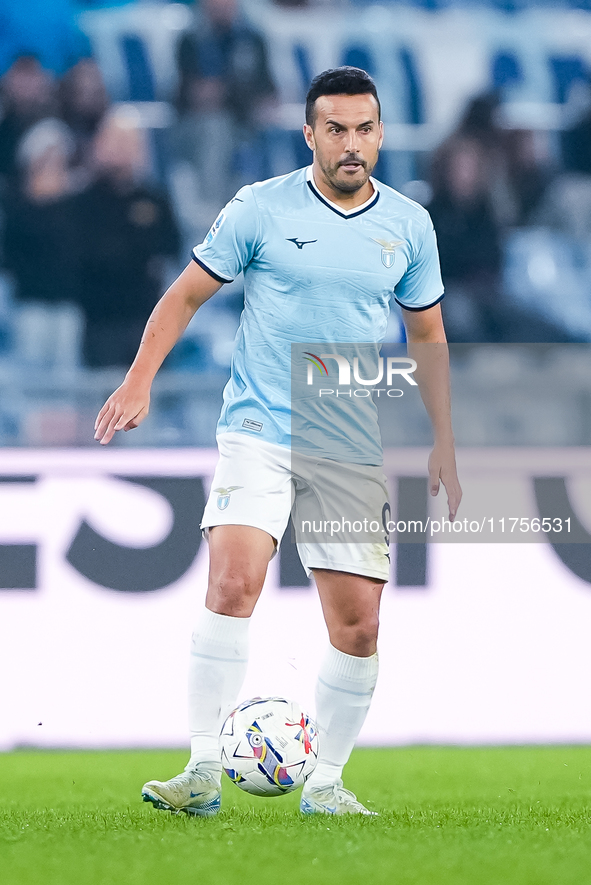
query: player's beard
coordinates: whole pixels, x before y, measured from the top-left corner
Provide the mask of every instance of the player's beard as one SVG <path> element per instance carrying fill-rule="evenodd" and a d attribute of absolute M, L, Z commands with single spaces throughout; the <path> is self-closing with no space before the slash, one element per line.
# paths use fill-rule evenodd
<path fill-rule="evenodd" d="M 356 192 L 362 188 L 367 182 L 377 161 L 377 154 L 373 163 L 369 163 L 365 160 L 355 154 L 351 154 L 345 158 L 340 160 L 335 164 L 330 164 L 323 162 L 321 158 L 318 158 L 320 167 L 329 185 L 336 191 L 345 194 L 351 194 Z M 338 174 L 341 167 L 353 162 L 358 163 L 363 170 L 363 175 L 355 178 L 339 178 Z"/>

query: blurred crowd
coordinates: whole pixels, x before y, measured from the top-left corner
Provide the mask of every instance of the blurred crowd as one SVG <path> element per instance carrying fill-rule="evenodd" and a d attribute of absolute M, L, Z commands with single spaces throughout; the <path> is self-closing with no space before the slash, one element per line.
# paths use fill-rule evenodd
<path fill-rule="evenodd" d="M 82 328 L 83 361 L 87 366 L 124 365 L 133 359 L 145 320 L 162 290 L 164 258 L 178 259 L 179 230 L 167 195 L 149 181 L 150 162 L 147 136 L 132 107 L 110 105 L 99 68 L 91 58 L 80 59 L 58 80 L 31 55 L 17 58 L 2 79 L 3 118 L 0 124 L 0 153 L 1 201 L 3 214 L 2 263 L 11 275 L 17 320 L 14 326 L 15 351 L 30 363 L 65 364 Z"/>
<path fill-rule="evenodd" d="M 473 98 L 455 130 L 431 156 L 428 174 L 431 192 L 426 202 L 438 236 L 442 273 L 446 289 L 444 312 L 449 340 L 453 342 L 564 342 L 577 339 L 559 322 L 551 322 L 544 313 L 515 301 L 507 284 L 505 242 L 508 233 L 540 227 L 567 234 L 585 250 L 591 247 L 591 215 L 575 229 L 572 206 L 574 195 L 568 195 L 574 176 L 582 188 L 587 180 L 591 186 L 591 130 L 587 139 L 583 134 L 591 119 L 586 116 L 563 138 L 565 145 L 583 135 L 578 153 L 579 163 L 586 157 L 587 171 L 578 175 L 565 148 L 554 149 L 548 132 L 504 126 L 502 103 L 498 94 L 492 93 Z M 587 209 L 591 212 L 591 190 Z"/>
<path fill-rule="evenodd" d="M 64 71 L 52 69 L 40 53 L 21 53 L 9 62 L 0 82 L 0 259 L 4 301 L 0 303 L 0 344 L 27 365 L 66 365 L 79 359 L 86 367 L 123 366 L 132 360 L 147 316 L 168 281 L 186 262 L 191 239 L 203 233 L 217 212 L 242 184 L 287 171 L 307 161 L 304 144 L 281 126 L 281 109 L 264 36 L 242 18 L 236 0 L 204 0 L 192 9 L 194 23 L 180 34 L 176 48 L 177 88 L 174 112 L 165 132 L 153 132 L 134 103 L 112 103 L 97 62 L 84 50 Z M 454 131 L 433 153 L 416 161 L 418 183 L 389 182 L 422 201 L 430 211 L 437 232 L 447 296 L 443 303 L 450 342 L 591 341 L 557 312 L 537 310 L 535 302 L 514 298 L 521 266 L 542 292 L 567 248 L 572 267 L 591 268 L 591 103 L 584 94 L 569 128 L 559 134 L 522 128 L 504 120 L 501 96 L 492 93 L 474 97 Z M 196 337 L 192 347 L 178 348 L 176 363 L 208 370 L 226 364 L 240 306 L 240 291 L 233 289 L 202 319 L 210 333 L 207 347 Z M 517 247 L 507 248 L 509 234 L 525 232 Z M 283 0 L 283 6 L 306 6 L 305 0 Z M 554 280 L 553 299 L 560 299 L 560 280 Z M 530 231 L 545 231 L 542 240 L 528 238 Z M 552 267 L 535 257 L 542 253 L 554 261 Z"/>

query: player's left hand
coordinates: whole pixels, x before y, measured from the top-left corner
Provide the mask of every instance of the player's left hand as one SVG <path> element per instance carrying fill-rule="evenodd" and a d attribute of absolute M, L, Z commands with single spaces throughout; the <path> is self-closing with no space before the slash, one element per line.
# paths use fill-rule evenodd
<path fill-rule="evenodd" d="M 455 452 L 453 444 L 446 444 L 436 443 L 429 457 L 428 463 L 430 495 L 437 496 L 442 481 L 447 493 L 450 521 L 454 521 L 462 496 L 462 492 L 457 473 L 455 458 Z"/>

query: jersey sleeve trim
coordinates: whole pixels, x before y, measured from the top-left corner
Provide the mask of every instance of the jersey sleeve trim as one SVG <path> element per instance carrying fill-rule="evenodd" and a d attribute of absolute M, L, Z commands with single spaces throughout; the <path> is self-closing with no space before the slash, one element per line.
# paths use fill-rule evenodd
<path fill-rule="evenodd" d="M 428 309 L 432 307 L 437 305 L 444 297 L 445 293 L 443 292 L 436 300 L 428 304 L 419 306 L 410 306 L 404 303 L 395 297 L 395 300 L 403 309 L 414 312 L 420 312 Z"/>
<path fill-rule="evenodd" d="M 232 279 L 226 278 L 221 276 L 210 267 L 200 258 L 196 255 L 194 249 L 191 254 L 193 260 L 215 280 L 221 283 L 229 283 L 234 281 Z"/>

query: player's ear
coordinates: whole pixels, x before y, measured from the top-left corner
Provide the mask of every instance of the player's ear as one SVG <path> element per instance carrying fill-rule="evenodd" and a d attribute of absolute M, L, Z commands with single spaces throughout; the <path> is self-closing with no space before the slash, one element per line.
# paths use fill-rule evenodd
<path fill-rule="evenodd" d="M 383 121 L 380 120 L 379 125 L 380 134 L 378 146 L 378 150 L 381 149 L 383 143 L 384 135 L 384 126 Z"/>
<path fill-rule="evenodd" d="M 303 132 L 306 143 L 309 148 L 313 151 L 315 150 L 315 142 L 313 128 L 308 124 L 304 124 L 303 128 Z"/>

